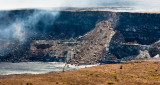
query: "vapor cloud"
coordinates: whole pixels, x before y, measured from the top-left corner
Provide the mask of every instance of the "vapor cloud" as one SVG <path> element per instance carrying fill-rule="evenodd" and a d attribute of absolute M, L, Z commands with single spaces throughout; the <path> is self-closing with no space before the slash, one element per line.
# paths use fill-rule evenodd
<path fill-rule="evenodd" d="M 18 50 L 18 46 L 21 45 L 25 44 L 27 40 L 28 41 L 29 41 L 28 39 L 32 38 L 30 37 L 35 37 L 40 35 L 44 35 L 45 36 L 43 33 L 44 30 L 44 33 L 46 28 L 41 29 L 41 33 L 38 34 L 38 29 L 37 31 L 36 25 L 40 20 L 44 16 L 50 16 L 51 20 L 52 18 L 53 23 L 54 21 L 59 14 L 59 12 L 58 11 L 46 10 L 35 10 L 32 15 L 27 16 L 24 18 L 19 19 L 19 17 L 17 17 L 17 19 L 11 23 L 9 24 L 3 24 L 5 25 L 1 24 L 0 27 L 0 56 L 3 55 L 4 55 L 10 51 L 13 51 L 16 47 Z M 42 21 L 44 22 L 46 26 L 52 22 L 47 21 L 49 20 L 47 19 Z M 11 44 L 12 46 L 14 43 L 14 48 L 12 49 L 12 48 Z M 5 16 L 4 12 L 0 12 L 3 13 Z M 3 17 L 2 15 L 0 18 Z M 8 13 L 6 12 L 5 12 L 6 14 Z M 10 50 L 11 48 L 12 50 Z"/>
<path fill-rule="evenodd" d="M 160 4 L 159 6 L 160 1 L 158 0 L 0 0 L 0 10 L 7 10 L 16 9 L 39 8 L 43 8 L 44 10 L 38 11 L 29 16 L 27 16 L 27 18 L 23 20 L 17 20 L 13 22 L 7 26 L 0 26 L 0 45 L 1 43 L 0 50 L 3 43 L 2 40 L 9 43 L 12 42 L 12 38 L 14 40 L 19 40 L 17 41 L 23 42 L 28 38 L 31 36 L 33 36 L 36 30 L 33 29 L 32 31 L 27 29 L 29 26 L 33 26 L 38 22 L 41 17 L 42 16 L 46 14 L 52 15 L 52 19 L 55 19 L 59 14 L 59 12 L 54 12 L 51 10 L 46 9 L 45 8 L 63 7 L 65 8 L 70 7 L 95 7 L 112 5 L 125 6 L 130 6 L 135 8 L 129 11 L 160 11 Z M 8 12 L 2 11 L 0 11 L 0 18 L 2 18 Z M 44 30 L 46 29 L 41 29 Z M 0 53 L 1 55 L 1 50 Z"/>
<path fill-rule="evenodd" d="M 0 10 L 20 9 L 25 8 L 46 8 L 63 7 L 65 8 L 70 7 L 92 7 L 103 6 L 112 5 L 126 6 L 131 6 L 135 9 L 129 10 L 132 11 L 159 11 L 160 7 L 159 5 L 160 1 L 158 0 L 152 0 L 152 2 L 149 0 L 0 0 Z M 6 27 L 0 26 L 0 38 L 10 39 L 11 38 L 16 39 L 20 41 L 24 41 L 28 36 L 28 35 L 32 35 L 34 33 L 29 33 L 29 32 L 26 27 L 31 26 L 29 25 L 33 26 L 39 21 L 40 17 L 44 15 L 45 14 L 49 14 L 54 16 L 52 17 L 56 17 L 59 13 L 60 12 L 54 12 L 51 10 L 46 9 L 41 11 L 36 12 L 32 15 L 27 17 L 28 18 L 24 20 L 16 21 Z M 8 12 L 0 11 L 0 18 Z"/>
<path fill-rule="evenodd" d="M 96 0 L 0 0 L 0 10 L 20 9 L 25 8 L 43 8 L 43 10 L 39 11 L 36 12 L 29 16 L 27 16 L 27 18 L 23 20 L 19 20 L 15 21 L 11 24 L 8 24 L 10 25 L 3 27 L 5 26 L 0 26 L 0 39 L 6 39 L 8 40 L 13 39 L 18 40 L 22 42 L 26 40 L 29 37 L 33 35 L 36 35 L 34 31 L 28 31 L 28 27 L 30 26 L 34 26 L 39 20 L 43 15 L 47 14 L 52 15 L 53 19 L 57 16 L 58 16 L 59 12 L 53 12 L 52 10 L 44 9 L 46 8 L 63 7 L 65 8 L 70 7 L 94 7 L 104 5 L 112 5 L 117 4 L 121 2 L 126 2 L 126 0 L 100 0 L 102 1 Z M 7 13 L 3 11 L 1 12 L 0 13 L 0 18 Z M 127 4 L 125 3 L 120 3 L 123 4 Z M 44 30 L 46 29 L 41 29 Z"/>

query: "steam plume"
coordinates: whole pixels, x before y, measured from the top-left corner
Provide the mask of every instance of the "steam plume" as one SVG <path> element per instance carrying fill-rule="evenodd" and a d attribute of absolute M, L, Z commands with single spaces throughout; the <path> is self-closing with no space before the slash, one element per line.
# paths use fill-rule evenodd
<path fill-rule="evenodd" d="M 46 10 L 37 11 L 23 20 L 17 20 L 6 26 L 2 25 L 0 27 L 0 45 L 1 43 L 0 49 L 3 47 L 1 46 L 6 46 L 6 48 L 9 44 L 5 45 L 7 44 L 4 45 L 4 42 L 10 43 L 15 40 L 17 40 L 20 42 L 25 42 L 25 40 L 31 36 L 35 35 L 36 31 L 36 29 L 28 30 L 28 27 L 33 26 L 38 22 L 41 17 L 42 16 L 46 14 L 52 15 L 53 19 L 57 19 L 56 18 L 59 14 L 59 12 L 54 12 L 51 10 L 46 9 L 46 8 L 63 7 L 65 8 L 70 7 L 95 7 L 112 5 L 121 6 L 130 6 L 135 8 L 129 11 L 160 11 L 160 7 L 159 5 L 160 1 L 158 0 L 152 0 L 152 2 L 149 0 L 0 0 L 0 10 L 9 10 L 13 9 L 32 8 L 42 8 Z M 7 13 L 8 12 L 2 11 L 0 11 L 0 18 L 3 18 Z M 46 29 L 41 29 L 44 30 Z"/>

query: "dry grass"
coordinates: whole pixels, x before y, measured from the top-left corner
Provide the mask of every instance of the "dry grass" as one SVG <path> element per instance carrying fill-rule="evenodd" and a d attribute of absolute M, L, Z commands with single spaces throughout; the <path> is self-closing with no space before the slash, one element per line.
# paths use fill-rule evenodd
<path fill-rule="evenodd" d="M 0 85 L 160 85 L 160 62 L 128 62 L 130 63 L 116 64 L 104 65 L 88 68 L 81 69 L 77 70 L 64 72 L 54 73 L 43 74 L 35 75 L 20 75 L 0 76 Z"/>

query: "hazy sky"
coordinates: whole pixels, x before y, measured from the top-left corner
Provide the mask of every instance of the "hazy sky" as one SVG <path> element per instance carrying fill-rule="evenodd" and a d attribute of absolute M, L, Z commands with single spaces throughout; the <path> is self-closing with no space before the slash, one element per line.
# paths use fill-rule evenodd
<path fill-rule="evenodd" d="M 12 9 L 27 8 L 37 8 L 52 7 L 64 7 L 68 6 L 67 7 L 71 6 L 71 7 L 75 6 L 73 7 L 77 6 L 79 7 L 79 6 L 83 7 L 84 6 L 100 6 L 106 4 L 110 4 L 122 2 L 122 4 L 125 4 L 127 0 L 0 0 L 0 7 L 1 11 L 3 9 Z"/>
<path fill-rule="evenodd" d="M 0 0 L 0 9 L 11 9 L 26 8 L 37 8 L 42 7 L 40 8 L 47 7 L 55 7 L 60 6 L 64 3 L 61 1 L 66 1 L 64 0 Z"/>
<path fill-rule="evenodd" d="M 0 0 L 0 10 L 8 9 L 12 9 L 27 8 L 40 8 L 57 7 L 71 7 L 75 6 L 79 7 L 79 6 L 83 7 L 84 5 L 84 7 L 89 6 L 97 6 L 112 4 L 116 4 L 120 5 L 121 3 L 121 5 L 125 4 L 126 6 L 126 4 L 133 5 L 138 8 L 147 9 L 145 10 L 150 9 L 160 9 L 160 0 Z"/>

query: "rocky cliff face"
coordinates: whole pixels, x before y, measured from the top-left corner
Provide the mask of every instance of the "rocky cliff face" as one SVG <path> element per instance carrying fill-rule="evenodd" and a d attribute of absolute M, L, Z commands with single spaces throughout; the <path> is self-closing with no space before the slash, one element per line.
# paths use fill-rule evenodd
<path fill-rule="evenodd" d="M 108 19 L 110 20 L 100 22 L 96 25 L 95 29 L 92 30 L 84 35 L 74 39 L 73 38 L 68 40 L 50 40 L 46 41 L 42 40 L 40 41 L 36 41 L 31 44 L 31 50 L 34 54 L 39 56 L 40 54 L 41 53 L 46 54 L 50 54 L 51 58 L 48 60 L 51 60 L 52 58 L 56 58 L 61 61 L 66 61 L 59 58 L 67 59 L 65 60 L 69 63 L 78 64 L 94 64 L 98 62 L 99 58 L 99 55 L 100 57 L 102 53 L 102 49 L 108 48 L 112 37 L 114 34 L 115 33 L 113 29 L 115 27 L 111 24 L 114 23 L 112 19 Z M 52 46 L 47 48 L 46 49 L 45 47 L 49 45 Z M 44 48 L 37 48 L 37 46 L 44 47 Z M 45 58 L 46 60 L 46 57 Z"/>
<path fill-rule="evenodd" d="M 33 25 L 29 26 L 27 24 L 26 28 L 34 32 L 34 35 L 30 36 L 26 42 L 21 45 L 16 43 L 17 50 L 11 49 L 5 56 L 1 51 L 1 61 L 59 61 L 66 62 L 74 64 L 84 64 L 107 63 L 113 63 L 125 61 L 142 58 L 148 57 L 152 57 L 159 54 L 158 45 L 153 43 L 159 40 L 160 28 L 159 22 L 160 18 L 160 14 L 136 13 L 126 13 L 128 12 L 122 13 L 118 12 L 100 11 L 62 11 L 56 18 L 51 17 L 51 15 L 47 15 L 43 16 Z M 15 21 L 15 17 L 22 21 L 27 16 L 34 14 L 35 10 L 22 10 L 24 11 L 18 10 L 20 11 L 13 11 L 9 12 L 4 17 L 0 19 L 0 25 L 6 26 L 10 23 Z M 15 16 L 10 16 L 13 14 Z"/>
<path fill-rule="evenodd" d="M 123 35 L 126 42 L 136 42 L 140 44 L 147 45 L 153 44 L 154 43 L 159 40 L 160 26 L 159 21 L 160 23 L 160 21 L 159 17 L 160 18 L 159 14 L 155 14 L 139 13 L 118 13 L 119 17 L 119 20 L 117 26 L 115 27 L 115 31 L 116 30 L 120 31 Z"/>

